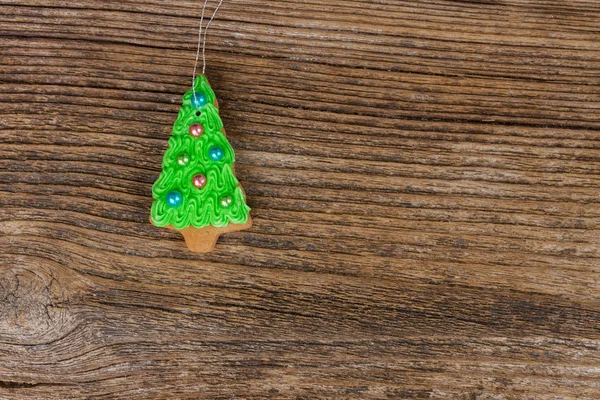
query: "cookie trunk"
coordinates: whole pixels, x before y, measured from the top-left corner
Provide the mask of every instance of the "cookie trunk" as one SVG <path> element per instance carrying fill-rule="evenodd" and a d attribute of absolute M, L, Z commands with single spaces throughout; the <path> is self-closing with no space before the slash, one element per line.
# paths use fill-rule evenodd
<path fill-rule="evenodd" d="M 224 227 L 219 227 L 209 226 L 201 228 L 190 227 L 178 230 L 184 237 L 188 249 L 193 252 L 203 253 L 207 253 L 213 250 L 220 235 L 225 233 L 239 231 L 250 228 L 253 224 L 250 215 L 248 218 L 248 222 L 244 224 L 230 224 Z"/>

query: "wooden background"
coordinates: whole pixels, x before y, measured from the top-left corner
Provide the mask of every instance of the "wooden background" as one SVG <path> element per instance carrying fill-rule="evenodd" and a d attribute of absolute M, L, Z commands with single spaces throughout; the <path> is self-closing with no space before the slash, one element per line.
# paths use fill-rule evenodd
<path fill-rule="evenodd" d="M 238 159 L 238 177 L 247 191 L 255 224 L 251 230 L 222 237 L 214 253 L 198 256 L 187 251 L 180 235 L 148 224 L 151 193 L 183 93 L 190 87 L 201 1 L 131 0 L 0 0 L 0 399 L 436 399 L 440 400 L 600 399 L 600 4 L 597 0 L 420 0 L 226 0 L 209 34 L 207 74 L 220 101 L 222 117 Z"/>

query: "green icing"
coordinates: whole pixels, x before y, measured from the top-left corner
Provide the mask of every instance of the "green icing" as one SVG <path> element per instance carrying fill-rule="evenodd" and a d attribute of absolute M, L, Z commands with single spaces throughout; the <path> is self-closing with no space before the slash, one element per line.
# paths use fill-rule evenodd
<path fill-rule="evenodd" d="M 183 101 L 163 158 L 161 174 L 152 187 L 154 201 L 151 210 L 151 218 L 154 224 L 161 227 L 171 225 L 178 230 L 191 226 L 198 228 L 209 226 L 221 227 L 231 224 L 245 224 L 248 220 L 250 208 L 246 205 L 244 193 L 232 170 L 232 166 L 235 161 L 234 151 L 222 132 L 223 126 L 218 109 L 214 104 L 216 96 L 204 76 L 199 76 L 194 83 L 195 92 L 205 94 L 208 103 L 198 109 L 192 106 L 190 100 L 193 94 L 192 88 L 183 97 Z M 166 201 L 167 194 L 175 189 L 183 195 L 183 203 L 177 208 L 170 207 Z M 195 123 L 201 123 L 205 129 L 203 135 L 197 138 L 189 135 L 189 126 Z M 223 158 L 217 162 L 209 158 L 209 149 L 216 146 L 223 150 Z M 198 174 L 204 174 L 207 179 L 206 185 L 200 190 L 193 185 L 193 177 Z M 180 154 L 188 154 L 189 162 L 182 166 L 177 162 Z M 231 196 L 233 202 L 227 207 L 223 207 L 220 200 L 224 196 Z"/>

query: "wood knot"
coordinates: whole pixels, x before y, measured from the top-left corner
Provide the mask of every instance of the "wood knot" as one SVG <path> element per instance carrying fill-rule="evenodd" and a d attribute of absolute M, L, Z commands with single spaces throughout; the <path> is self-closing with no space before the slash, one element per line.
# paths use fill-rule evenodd
<path fill-rule="evenodd" d="M 14 337 L 21 342 L 28 337 L 34 340 L 60 329 L 64 323 L 65 311 L 63 307 L 66 302 L 66 295 L 53 271 L 35 262 L 29 262 L 25 260 L 20 260 L 22 265 L 0 266 L 0 335 L 6 337 Z"/>

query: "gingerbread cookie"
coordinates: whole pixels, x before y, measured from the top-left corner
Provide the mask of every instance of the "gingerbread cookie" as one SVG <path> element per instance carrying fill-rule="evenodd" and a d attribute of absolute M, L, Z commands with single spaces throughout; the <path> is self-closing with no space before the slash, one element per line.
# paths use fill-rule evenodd
<path fill-rule="evenodd" d="M 162 163 L 162 171 L 152 190 L 154 201 L 152 205 L 150 218 L 153 225 L 175 229 L 182 233 L 189 249 L 195 252 L 210 252 L 221 234 L 250 228 L 252 223 L 244 192 L 234 173 L 234 152 L 226 137 L 214 92 L 203 75 L 195 79 L 194 86 L 183 97 L 183 103 L 176 121 Z"/>

